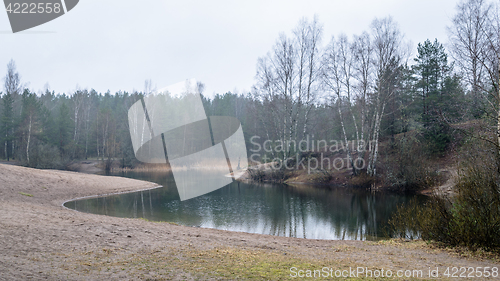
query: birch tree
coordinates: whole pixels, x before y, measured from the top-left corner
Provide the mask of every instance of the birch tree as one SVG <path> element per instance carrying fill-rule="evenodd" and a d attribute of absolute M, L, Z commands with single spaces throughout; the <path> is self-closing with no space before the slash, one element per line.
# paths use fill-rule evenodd
<path fill-rule="evenodd" d="M 488 75 L 485 63 L 485 56 L 489 54 L 488 46 L 490 33 L 491 23 L 489 22 L 492 9 L 492 5 L 483 0 L 468 0 L 457 3 L 457 14 L 453 17 L 451 26 L 447 28 L 449 34 L 451 55 L 457 65 L 460 69 L 465 79 L 469 85 L 469 94 L 472 105 L 472 116 L 477 118 L 483 114 L 484 108 L 482 104 L 484 100 L 484 95 L 482 95 L 484 82 Z"/>
<path fill-rule="evenodd" d="M 494 128 L 491 128 L 496 137 L 495 142 L 485 139 L 496 146 L 499 161 L 500 163 L 500 47 L 500 23 L 499 8 L 498 4 L 494 5 L 483 0 L 466 0 L 460 2 L 457 6 L 457 13 L 453 19 L 453 25 L 449 28 L 450 32 L 450 39 L 454 58 L 463 62 L 458 64 L 466 75 L 472 95 L 477 92 L 481 98 L 487 104 L 485 108 L 487 116 L 491 116 L 495 124 Z M 500 164 L 498 164 L 498 169 L 500 174 Z"/>
<path fill-rule="evenodd" d="M 271 137 L 281 141 L 283 145 L 283 158 L 285 159 L 298 148 L 291 145 L 303 138 L 307 132 L 307 126 L 311 109 L 317 99 L 317 94 L 319 86 L 320 67 L 319 46 L 322 35 L 322 28 L 316 17 L 312 22 L 302 19 L 294 30 L 291 37 L 281 33 L 270 53 L 258 60 L 257 73 L 257 82 L 254 88 L 255 97 L 265 105 L 270 114 L 270 118 L 264 121 L 271 124 L 266 125 L 268 133 Z"/>
<path fill-rule="evenodd" d="M 14 104 L 16 97 L 20 94 L 22 86 L 20 80 L 20 76 L 16 69 L 15 61 L 11 60 L 10 61 L 7 66 L 7 73 L 4 79 L 4 85 L 5 93 L 3 97 L 3 107 L 2 126 L 1 130 L 4 147 L 4 154 L 9 162 L 10 156 L 14 157 L 15 144 L 14 141 Z"/>
<path fill-rule="evenodd" d="M 367 170 L 368 175 L 376 176 L 376 167 L 379 150 L 380 124 L 385 113 L 385 109 L 388 102 L 394 95 L 397 89 L 394 86 L 394 80 L 398 74 L 397 70 L 403 63 L 408 54 L 403 41 L 403 35 L 400 31 L 397 23 L 393 21 L 392 17 L 388 17 L 381 19 L 376 19 L 371 23 L 374 56 L 373 59 L 375 75 L 375 90 L 373 100 L 373 109 L 371 130 L 369 146 L 369 156 Z"/>
<path fill-rule="evenodd" d="M 344 103 L 353 120 L 357 142 L 359 142 L 359 134 L 355 116 L 352 107 L 351 100 L 353 76 L 353 57 L 351 51 L 351 47 L 346 35 L 341 35 L 338 40 L 332 39 L 325 52 L 323 72 L 324 82 L 327 87 L 332 93 L 332 103 L 336 103 L 336 107 L 338 112 L 348 160 L 352 168 L 353 174 L 357 174 L 357 172 L 354 164 L 352 152 L 349 146 L 348 137 L 346 131 L 346 124 L 343 111 Z"/>
<path fill-rule="evenodd" d="M 74 124 L 73 141 L 73 145 L 72 158 L 75 158 L 75 155 L 78 147 L 80 134 L 80 129 L 82 121 L 80 117 L 81 117 L 83 109 L 82 109 L 85 105 L 85 101 L 88 96 L 88 91 L 86 90 L 77 90 L 73 95 L 71 98 L 73 103 L 73 118 Z"/>
<path fill-rule="evenodd" d="M 323 29 L 316 16 L 310 23 L 306 19 L 302 19 L 294 32 L 299 51 L 299 57 L 298 70 L 299 74 L 298 81 L 298 108 L 297 112 L 304 115 L 303 124 L 302 137 L 306 137 L 309 121 L 309 115 L 314 104 L 318 99 L 318 93 L 320 89 L 320 79 L 322 63 L 321 64 L 320 50 L 320 46 L 322 39 L 322 33 Z M 298 129 L 296 128 L 294 133 L 298 134 Z M 299 124 L 297 121 L 296 126 Z"/>
<path fill-rule="evenodd" d="M 32 146 L 33 138 L 40 133 L 40 128 L 39 120 L 40 108 L 40 103 L 37 99 L 36 95 L 25 90 L 22 96 L 22 104 L 21 127 L 22 137 L 25 144 L 25 151 L 24 155 L 26 158 L 26 162 L 28 166 L 33 166 L 33 163 L 30 162 L 30 151 Z"/>
<path fill-rule="evenodd" d="M 363 32 L 360 36 L 355 36 L 352 45 L 352 52 L 354 57 L 353 72 L 353 76 L 355 81 L 354 88 L 357 95 L 356 100 L 357 105 L 360 116 L 360 135 L 359 139 L 362 143 L 358 143 L 358 151 L 360 146 L 363 147 L 361 159 L 362 157 L 364 159 L 365 150 L 364 148 L 369 141 L 370 140 L 364 138 L 369 136 L 369 128 L 366 122 L 368 113 L 367 102 L 368 96 L 373 90 L 373 47 L 370 36 L 367 32 Z"/>

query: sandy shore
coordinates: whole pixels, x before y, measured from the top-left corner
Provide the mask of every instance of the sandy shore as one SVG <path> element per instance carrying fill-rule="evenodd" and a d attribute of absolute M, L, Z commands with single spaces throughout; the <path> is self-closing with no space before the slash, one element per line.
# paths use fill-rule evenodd
<path fill-rule="evenodd" d="M 449 267 L 500 267 L 498 261 L 475 257 L 464 257 L 452 251 L 434 248 L 422 242 L 399 243 L 395 241 L 375 242 L 310 240 L 185 227 L 166 223 L 149 222 L 145 220 L 118 218 L 81 213 L 61 207 L 63 202 L 75 198 L 94 195 L 153 188 L 156 184 L 129 179 L 92 175 L 61 171 L 39 170 L 0 164 L 0 280 L 83 280 L 116 279 L 131 280 L 244 279 L 253 277 L 259 279 L 290 279 L 290 267 L 313 270 L 322 268 L 345 269 L 358 266 L 392 271 L 422 269 L 425 279 L 429 269 L 439 267 L 440 276 Z"/>

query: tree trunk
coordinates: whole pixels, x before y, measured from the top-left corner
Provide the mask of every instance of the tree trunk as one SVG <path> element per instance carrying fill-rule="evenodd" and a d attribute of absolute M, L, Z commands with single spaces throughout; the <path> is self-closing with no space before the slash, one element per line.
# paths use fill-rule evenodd
<path fill-rule="evenodd" d="M 9 161 L 8 148 L 7 149 L 8 145 L 8 143 L 9 142 L 5 141 L 4 145 L 5 155 L 6 158 L 8 162 Z M 6 136 L 7 138 L 7 135 Z"/>
<path fill-rule="evenodd" d="M 12 159 L 15 159 L 15 142 L 16 144 L 15 140 L 11 140 L 11 148 L 12 154 L 11 152 Z"/>
<path fill-rule="evenodd" d="M 380 116 L 378 116 L 377 124 L 376 129 L 377 127 L 376 134 L 374 142 L 375 140 L 375 146 L 373 156 L 372 171 L 372 176 L 376 176 L 376 166 L 378 154 L 379 140 L 380 125 L 381 121 L 385 108 L 385 104 L 383 104 Z"/>
<path fill-rule="evenodd" d="M 30 163 L 29 153 L 30 141 L 31 134 L 32 122 L 32 115 L 30 115 L 29 118 L 28 134 L 27 143 L 26 152 L 28 167 Z"/>
<path fill-rule="evenodd" d="M 376 176 L 376 165 L 378 154 L 378 147 L 380 127 L 381 120 L 385 109 L 385 102 L 382 106 L 381 110 L 379 112 L 380 104 L 380 99 L 381 98 L 377 97 L 377 105 L 375 108 L 376 112 L 374 120 L 372 138 L 372 140 L 369 140 L 369 151 L 370 149 L 367 171 L 368 175 L 372 176 Z"/>
<path fill-rule="evenodd" d="M 369 153 L 367 170 L 367 174 L 371 176 L 375 175 L 374 174 L 373 169 L 373 163 L 375 148 L 373 142 L 378 141 L 378 138 L 376 141 L 377 131 L 377 126 L 378 122 L 377 121 L 379 117 L 378 109 L 376 109 L 377 111 L 374 118 L 373 119 L 373 124 L 372 122 L 373 127 L 373 131 L 371 133 L 371 138 L 369 138 Z"/>
<path fill-rule="evenodd" d="M 497 158 L 499 163 L 497 166 L 498 172 L 500 175 L 500 55 L 498 58 L 498 81 L 497 92 L 498 90 L 497 101 L 498 105 L 497 112 L 497 134 L 498 148 L 497 146 L 498 154 L 498 158 Z"/>
<path fill-rule="evenodd" d="M 99 146 L 99 113 L 98 112 L 96 118 L 97 116 L 96 124 L 97 122 L 96 129 L 96 146 L 97 158 L 98 160 L 100 155 Z"/>
<path fill-rule="evenodd" d="M 75 158 L 77 143 L 78 143 L 77 139 L 78 123 L 78 113 L 79 107 L 75 107 L 75 116 L 74 114 L 75 121 L 75 125 L 73 141 L 74 143 L 73 147 L 72 158 Z"/>
<path fill-rule="evenodd" d="M 337 93 L 338 99 L 338 109 L 341 125 L 342 130 L 343 132 L 345 144 L 346 152 L 349 163 L 351 163 L 353 174 L 356 175 L 356 171 L 354 167 L 353 158 L 352 160 L 351 152 L 349 148 L 349 145 L 345 129 L 344 121 L 341 109 L 341 100 L 340 93 Z"/>
<path fill-rule="evenodd" d="M 86 161 L 88 157 L 88 139 L 89 131 L 88 133 L 89 127 L 89 120 L 90 110 L 91 109 L 87 108 L 86 121 L 85 132 L 86 130 L 85 143 L 85 157 Z"/>

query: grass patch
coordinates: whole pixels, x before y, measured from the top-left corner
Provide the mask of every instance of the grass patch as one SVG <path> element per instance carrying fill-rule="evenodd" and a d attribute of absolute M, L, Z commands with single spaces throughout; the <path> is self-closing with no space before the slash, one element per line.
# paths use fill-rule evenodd
<path fill-rule="evenodd" d="M 284 280 L 293 279 L 290 275 L 290 268 L 295 267 L 299 269 L 320 269 L 326 266 L 331 266 L 334 264 L 323 261 L 311 261 L 303 260 L 291 257 L 284 254 L 271 253 L 261 250 L 246 250 L 230 248 L 214 249 L 206 251 L 196 252 L 190 253 L 190 258 L 197 267 L 215 277 L 220 277 L 230 279 L 247 279 Z"/>
<path fill-rule="evenodd" d="M 31 197 L 33 197 L 33 195 L 28 193 L 20 192 L 18 193 L 24 196 Z"/>
<path fill-rule="evenodd" d="M 358 266 L 365 267 L 350 260 L 327 260 L 303 257 L 287 253 L 264 249 L 224 247 L 202 250 L 195 250 L 191 244 L 182 249 L 167 247 L 148 252 L 125 254 L 122 249 L 103 249 L 75 255 L 76 268 L 81 270 L 88 274 L 92 274 L 96 272 L 123 272 L 131 278 L 136 277 L 143 279 L 168 280 L 181 277 L 188 279 L 243 280 L 295 280 L 303 278 L 291 276 L 290 268 L 295 267 L 299 270 L 317 270 L 321 271 L 324 266 L 336 270 L 349 270 L 349 266 L 354 269 Z M 316 275 L 315 280 L 333 279 L 346 280 L 377 280 L 381 278 L 335 278 L 330 276 L 326 278 Z M 346 246 L 338 248 L 331 251 L 350 251 L 352 247 Z M 383 278 L 390 280 L 395 280 L 398 278 Z M 375 266 L 368 269 L 376 270 Z"/>

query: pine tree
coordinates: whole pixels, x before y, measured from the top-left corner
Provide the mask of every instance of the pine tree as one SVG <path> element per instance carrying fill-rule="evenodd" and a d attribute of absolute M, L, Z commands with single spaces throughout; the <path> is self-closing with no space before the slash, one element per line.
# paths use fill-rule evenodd
<path fill-rule="evenodd" d="M 450 133 L 450 129 L 443 117 L 443 112 L 446 112 L 451 106 L 460 87 L 457 87 L 457 77 L 451 76 L 452 67 L 448 65 L 447 56 L 443 45 L 436 40 L 433 42 L 427 40 L 423 43 L 418 43 L 418 54 L 416 59 L 417 65 L 413 68 L 417 79 L 416 87 L 421 103 L 421 119 L 424 129 L 424 135 L 430 146 L 430 152 L 435 153 L 440 153 L 444 151 L 451 139 Z"/>
<path fill-rule="evenodd" d="M 70 118 L 70 114 L 69 107 L 67 106 L 65 101 L 63 101 L 60 107 L 59 118 L 58 122 L 59 132 L 59 136 L 58 145 L 61 152 L 64 156 L 68 150 L 70 142 L 71 130 L 71 126 L 72 122 Z"/>
<path fill-rule="evenodd" d="M 41 131 L 40 125 L 41 115 L 41 105 L 34 93 L 30 93 L 28 89 L 25 89 L 22 95 L 22 111 L 21 118 L 18 129 L 22 137 L 23 151 L 21 159 L 22 159 L 26 162 L 27 166 L 34 166 L 34 163 L 30 159 L 30 153 L 33 148 L 33 143 L 35 143 L 37 135 L 39 135 Z"/>

